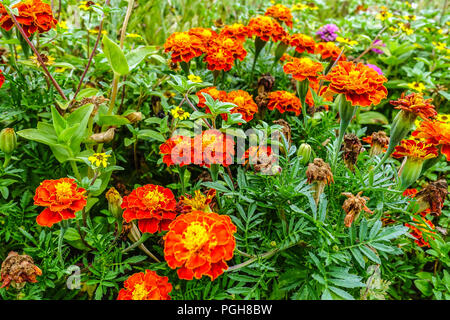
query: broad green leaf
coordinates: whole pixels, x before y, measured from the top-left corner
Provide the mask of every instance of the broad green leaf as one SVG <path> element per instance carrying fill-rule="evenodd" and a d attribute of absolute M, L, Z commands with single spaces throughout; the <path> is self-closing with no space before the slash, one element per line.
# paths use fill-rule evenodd
<path fill-rule="evenodd" d="M 103 50 L 106 57 L 112 69 L 115 74 L 123 76 L 128 74 L 130 70 L 127 60 L 121 48 L 113 41 L 105 35 L 104 36 L 102 41 L 103 45 Z"/>
<path fill-rule="evenodd" d="M 107 125 L 108 126 L 121 126 L 127 124 L 131 123 L 130 122 L 128 119 L 122 116 L 118 115 L 99 115 L 99 120 L 98 118 L 97 124 L 101 126 Z"/>
<path fill-rule="evenodd" d="M 64 129 L 66 129 L 67 124 L 65 119 L 60 115 L 56 108 L 52 105 L 51 108 L 52 117 L 53 125 L 55 131 L 57 135 L 58 137 Z"/>
<path fill-rule="evenodd" d="M 132 50 L 126 55 L 126 59 L 129 66 L 129 69 L 132 70 L 138 65 L 149 55 L 156 52 L 156 48 L 153 46 L 145 46 L 147 47 L 142 47 Z"/>

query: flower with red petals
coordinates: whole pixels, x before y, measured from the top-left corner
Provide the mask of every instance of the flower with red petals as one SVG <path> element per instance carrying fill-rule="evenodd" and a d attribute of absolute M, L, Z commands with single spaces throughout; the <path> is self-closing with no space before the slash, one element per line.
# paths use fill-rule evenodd
<path fill-rule="evenodd" d="M 395 147 L 395 151 L 392 155 L 393 157 L 398 158 L 407 157 L 411 158 L 424 160 L 434 158 L 438 156 L 438 152 L 437 148 L 430 144 L 425 144 L 427 143 L 420 142 L 413 140 L 402 140 L 400 145 Z"/>
<path fill-rule="evenodd" d="M 37 187 L 34 199 L 34 203 L 35 205 L 47 207 L 37 216 L 36 221 L 39 225 L 43 226 L 52 227 L 52 225 L 61 221 L 75 218 L 75 213 L 82 210 L 87 205 L 86 196 L 86 190 L 78 187 L 74 179 L 68 178 L 62 178 L 55 180 L 45 180 Z"/>
<path fill-rule="evenodd" d="M 403 92 L 401 96 L 398 100 L 393 101 L 391 99 L 390 104 L 396 106 L 395 109 L 399 109 L 409 114 L 410 113 L 416 116 L 420 116 L 423 120 L 434 118 L 437 114 L 435 107 L 431 104 L 432 98 L 426 99 L 423 98 L 423 94 L 419 93 L 412 93 L 405 96 Z"/>
<path fill-rule="evenodd" d="M 265 15 L 274 18 L 280 22 L 284 22 L 290 28 L 294 27 L 293 26 L 293 17 L 290 9 L 287 7 L 281 4 L 277 4 L 270 7 L 266 10 Z"/>
<path fill-rule="evenodd" d="M 194 211 L 189 213 L 178 216 L 169 226 L 169 231 L 164 237 L 165 242 L 164 249 L 165 258 L 170 268 L 174 269 L 178 268 L 177 272 L 180 279 L 191 280 L 194 278 L 199 279 L 204 275 L 208 276 L 213 280 L 223 273 L 228 267 L 226 261 L 232 259 L 236 243 L 234 235 L 236 228 L 228 215 L 220 215 L 213 212 Z"/>
<path fill-rule="evenodd" d="M 201 211 L 210 212 L 211 210 L 210 205 L 216 194 L 216 189 L 209 189 L 205 195 L 199 190 L 195 190 L 194 196 L 189 195 L 181 196 L 179 200 L 179 207 L 181 208 L 181 212 L 185 213 L 195 211 Z"/>
<path fill-rule="evenodd" d="M 286 91 L 277 91 L 269 93 L 268 97 L 268 101 L 267 108 L 270 110 L 277 109 L 280 113 L 289 112 L 294 112 L 298 117 L 301 113 L 301 109 L 302 107 L 300 99 L 294 94 Z"/>
<path fill-rule="evenodd" d="M 117 300 L 172 300 L 169 294 L 172 290 L 172 284 L 168 282 L 168 277 L 159 276 L 155 271 L 149 270 L 148 269 L 143 272 L 136 273 L 130 276 L 124 283 L 124 288 L 120 290 L 118 295 Z"/>
<path fill-rule="evenodd" d="M 327 60 L 325 59 L 331 58 L 332 61 L 334 61 L 338 58 L 342 51 L 334 42 L 321 42 L 316 44 L 315 51 L 316 54 L 320 54 L 322 60 Z M 343 53 L 339 59 L 339 61 L 345 61 L 347 57 Z"/>
<path fill-rule="evenodd" d="M 190 34 L 187 32 L 173 32 L 167 39 L 164 45 L 164 52 L 172 52 L 171 59 L 172 63 L 176 63 L 182 61 L 187 63 L 192 59 L 196 57 L 201 56 L 204 52 L 204 45 L 203 40 L 195 35 Z"/>
<path fill-rule="evenodd" d="M 450 123 L 446 122 L 439 121 L 433 120 L 435 121 L 425 121 L 421 122 L 417 129 L 411 135 L 420 139 L 425 139 L 426 142 L 435 146 L 441 146 L 441 153 L 446 156 L 447 161 L 450 161 Z"/>
<path fill-rule="evenodd" d="M 425 222 L 425 223 L 417 218 L 413 218 L 414 225 L 406 223 L 405 222 L 405 226 L 410 228 L 411 230 L 410 234 L 415 238 L 417 239 L 413 241 L 419 246 L 422 247 L 429 247 L 429 243 L 427 242 L 428 238 L 434 239 L 431 235 L 436 233 L 433 231 L 435 228 L 434 224 L 429 220 L 426 219 L 422 217 L 422 218 Z"/>
<path fill-rule="evenodd" d="M 233 138 L 215 129 L 209 129 L 194 137 L 194 163 L 203 166 L 210 167 L 211 164 L 219 164 L 225 166 L 233 163 L 233 157 L 235 153 L 234 149 L 235 145 Z"/>
<path fill-rule="evenodd" d="M 205 108 L 205 112 L 207 113 L 211 113 L 209 109 L 206 105 L 206 100 L 202 93 L 205 93 L 211 96 L 214 100 L 218 100 L 222 102 L 226 101 L 227 94 L 224 90 L 219 90 L 215 87 L 208 87 L 198 91 L 196 94 L 199 99 L 197 106 L 201 108 Z"/>
<path fill-rule="evenodd" d="M 248 30 L 247 26 L 237 23 L 235 23 L 231 25 L 227 25 L 221 30 L 220 35 L 221 36 L 229 38 L 234 39 L 241 42 L 245 42 L 246 39 L 248 35 Z"/>
<path fill-rule="evenodd" d="M 157 185 L 148 184 L 133 190 L 129 195 L 124 197 L 121 208 L 125 209 L 122 216 L 127 223 L 133 220 L 138 220 L 138 227 L 143 232 L 154 233 L 168 230 L 168 226 L 175 217 L 176 200 L 171 190 Z"/>
<path fill-rule="evenodd" d="M 314 61 L 307 57 L 299 58 L 291 57 L 289 61 L 284 65 L 283 70 L 286 74 L 292 74 L 292 77 L 300 82 L 308 78 L 310 82 L 317 82 L 318 73 L 323 71 L 323 66 L 321 63 Z"/>
<path fill-rule="evenodd" d="M 299 53 L 303 53 L 305 51 L 309 53 L 314 53 L 316 44 L 313 38 L 307 35 L 299 33 L 288 36 L 290 37 L 289 38 L 289 44 L 290 46 L 295 47 L 295 51 Z"/>
<path fill-rule="evenodd" d="M 192 145 L 193 147 L 192 139 L 188 137 L 184 136 L 179 136 L 177 135 L 170 138 L 160 146 L 160 154 L 163 154 L 163 162 L 168 166 L 174 165 L 178 165 L 182 166 L 192 164 L 193 160 Z"/>
<path fill-rule="evenodd" d="M 262 40 L 268 42 L 271 38 L 273 42 L 277 42 L 281 40 L 285 37 L 286 33 L 278 22 L 272 18 L 267 16 L 257 16 L 259 17 L 252 18 L 249 22 L 248 27 L 248 31 L 249 37 L 256 36 Z"/>
<path fill-rule="evenodd" d="M 236 105 L 230 112 L 232 114 L 236 113 L 240 113 L 245 121 L 248 122 L 253 119 L 254 114 L 258 112 L 258 107 L 254 101 L 252 97 L 248 92 L 241 90 L 236 90 L 228 93 L 226 97 L 225 101 L 232 103 Z M 223 119 L 227 121 L 227 114 L 222 114 Z"/>
<path fill-rule="evenodd" d="M 5 80 L 5 78 L 3 74 L 2 70 L 0 70 L 0 88 L 1 88 Z"/>

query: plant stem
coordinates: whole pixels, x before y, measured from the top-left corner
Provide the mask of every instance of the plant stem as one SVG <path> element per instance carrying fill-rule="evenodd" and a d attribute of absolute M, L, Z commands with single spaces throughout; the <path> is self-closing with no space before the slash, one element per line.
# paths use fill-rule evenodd
<path fill-rule="evenodd" d="M 76 163 L 74 160 L 71 160 L 70 163 L 75 176 L 80 183 L 82 179 Z"/>

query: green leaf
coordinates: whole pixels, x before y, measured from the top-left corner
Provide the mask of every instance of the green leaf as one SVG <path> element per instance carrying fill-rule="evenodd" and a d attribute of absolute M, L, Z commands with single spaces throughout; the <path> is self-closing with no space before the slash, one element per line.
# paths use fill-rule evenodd
<path fill-rule="evenodd" d="M 359 248 L 350 248 L 350 250 L 355 259 L 362 268 L 366 267 L 365 266 L 365 262 L 364 259 L 362 255 L 358 249 Z"/>
<path fill-rule="evenodd" d="M 371 124 L 384 125 L 389 123 L 388 119 L 382 114 L 378 112 L 372 111 L 367 111 L 369 112 L 364 112 L 359 115 L 358 119 L 360 124 Z"/>
<path fill-rule="evenodd" d="M 58 137 L 64 129 L 66 129 L 67 124 L 65 119 L 60 115 L 56 108 L 55 108 L 52 104 L 51 109 L 53 124 L 54 129 L 57 135 Z"/>
<path fill-rule="evenodd" d="M 156 50 L 154 46 L 145 46 L 147 47 L 142 47 L 132 50 L 126 55 L 126 59 L 129 66 L 129 69 L 132 70 L 138 65 L 149 55 L 156 52 Z"/>
<path fill-rule="evenodd" d="M 354 297 L 350 295 L 350 294 L 343 290 L 332 286 L 327 287 L 336 294 L 342 298 L 346 300 L 355 300 Z"/>
<path fill-rule="evenodd" d="M 104 36 L 102 41 L 103 45 L 103 50 L 106 57 L 112 69 L 115 74 L 123 76 L 128 74 L 130 70 L 127 60 L 121 48 L 114 42 L 105 35 Z"/>
<path fill-rule="evenodd" d="M 432 287 L 431 283 L 427 280 L 415 280 L 414 283 L 419 290 L 426 296 L 430 296 L 432 293 Z"/>
<path fill-rule="evenodd" d="M 161 134 L 153 130 L 147 129 L 143 129 L 145 130 L 140 130 L 137 136 L 139 140 L 140 139 L 147 139 L 154 140 L 162 142 L 165 142 L 166 140 Z"/>
<path fill-rule="evenodd" d="M 374 262 L 378 264 L 381 264 L 381 260 L 380 259 L 372 250 L 365 246 L 361 246 L 360 248 L 359 246 L 360 251 L 368 258 Z"/>
<path fill-rule="evenodd" d="M 99 115 L 99 117 L 97 123 L 100 126 L 105 126 L 103 125 L 112 126 L 121 126 L 127 124 L 131 123 L 130 122 L 128 119 L 120 115 Z"/>
<path fill-rule="evenodd" d="M 47 133 L 37 129 L 33 129 L 31 128 L 29 129 L 25 129 L 17 132 L 17 136 L 18 135 L 26 139 L 31 140 L 42 143 L 48 145 L 53 145 L 57 144 L 56 135 L 56 133 L 53 133 L 53 135 L 51 135 Z"/>

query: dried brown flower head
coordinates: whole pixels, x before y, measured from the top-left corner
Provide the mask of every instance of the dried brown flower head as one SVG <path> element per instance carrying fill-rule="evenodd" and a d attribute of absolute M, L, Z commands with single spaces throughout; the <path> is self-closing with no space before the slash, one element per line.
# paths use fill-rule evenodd
<path fill-rule="evenodd" d="M 419 205 L 421 211 L 429 209 L 431 210 L 430 214 L 434 216 L 439 216 L 443 213 L 441 211 L 444 204 L 445 199 L 448 193 L 448 184 L 445 179 L 440 179 L 440 180 L 430 183 L 424 188 L 416 194 L 415 198 Z"/>
<path fill-rule="evenodd" d="M 115 129 L 116 128 L 112 127 L 107 130 L 107 131 L 91 135 L 89 139 L 97 143 L 106 143 L 112 141 L 115 135 Z"/>
<path fill-rule="evenodd" d="M 282 126 L 282 132 L 286 139 L 290 147 L 291 143 L 291 128 L 289 124 L 285 120 L 281 119 L 277 120 L 274 120 L 273 123 Z M 278 132 L 275 132 L 274 134 L 274 138 L 276 141 L 278 136 L 279 136 Z"/>
<path fill-rule="evenodd" d="M 131 123 L 135 123 L 140 122 L 143 118 L 143 114 L 140 112 L 133 112 L 129 114 L 126 117 Z"/>
<path fill-rule="evenodd" d="M 362 145 L 358 137 L 354 134 L 346 134 L 344 137 L 344 143 L 342 147 L 343 149 L 343 156 L 344 162 L 349 169 L 353 171 L 354 170 L 354 166 L 357 162 L 357 158 L 362 149 Z"/>
<path fill-rule="evenodd" d="M 1 269 L 0 273 L 3 284 L 0 288 L 6 287 L 7 289 L 11 286 L 17 289 L 22 289 L 26 282 L 35 283 L 37 282 L 36 277 L 42 275 L 42 271 L 35 265 L 33 260 L 30 256 L 26 255 L 20 255 L 13 251 L 11 251 L 1 265 Z"/>
<path fill-rule="evenodd" d="M 319 201 L 320 196 L 323 192 L 325 185 L 334 182 L 332 172 L 330 167 L 328 163 L 324 162 L 321 158 L 315 158 L 313 162 L 309 164 L 306 173 L 308 183 L 314 183 L 313 189 L 314 193 L 314 197 L 317 205 Z"/>
<path fill-rule="evenodd" d="M 363 210 L 369 213 L 374 213 L 367 207 L 365 202 L 369 200 L 369 197 L 361 196 L 362 192 L 361 190 L 355 197 L 352 193 L 346 192 L 342 193 L 343 196 L 344 194 L 347 198 L 344 203 L 342 207 L 347 214 L 345 217 L 344 222 L 346 227 L 350 227 L 355 219 L 357 219 L 362 209 Z"/>

